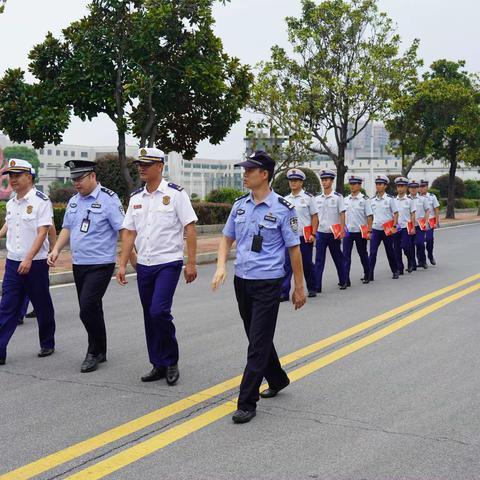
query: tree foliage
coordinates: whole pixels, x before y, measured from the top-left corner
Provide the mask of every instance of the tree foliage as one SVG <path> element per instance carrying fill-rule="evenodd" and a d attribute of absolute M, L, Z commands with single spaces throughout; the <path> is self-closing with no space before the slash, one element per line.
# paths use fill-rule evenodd
<path fill-rule="evenodd" d="M 337 167 L 337 190 L 342 193 L 347 169 L 345 162 L 345 151 L 347 146 L 371 121 L 384 115 L 392 98 L 397 95 L 401 85 L 415 77 L 419 62 L 416 56 L 418 42 L 414 42 L 404 55 L 399 55 L 400 38 L 395 32 L 391 19 L 379 11 L 376 0 L 327 0 L 318 4 L 312 0 L 302 0 L 302 15 L 298 18 L 287 18 L 287 25 L 292 54 L 277 45 L 272 48 L 270 61 L 261 64 L 250 102 L 252 109 L 265 117 L 267 123 L 275 126 L 315 153 L 328 155 Z"/>
<path fill-rule="evenodd" d="M 227 203 L 231 205 L 234 203 L 237 198 L 244 194 L 244 192 L 233 188 L 223 188 L 219 189 L 213 190 L 207 194 L 205 201 L 212 203 Z"/>
<path fill-rule="evenodd" d="M 26 84 L 22 70 L 10 70 L 0 82 L 0 97 L 8 99 L 6 107 L 0 105 L 0 127 L 13 138 L 30 139 L 37 148 L 49 141 L 58 143 L 70 120 L 70 112 L 85 121 L 104 113 L 114 122 L 118 136 L 118 152 L 121 172 L 130 190 L 136 182 L 131 177 L 126 156 L 126 134 L 131 131 L 139 140 L 140 145 L 158 146 L 164 150 L 182 152 L 186 158 L 193 158 L 199 141 L 208 140 L 214 144 L 219 143 L 239 118 L 239 111 L 246 104 L 251 77 L 248 67 L 224 53 L 221 41 L 213 32 L 214 20 L 212 12 L 213 0 L 91 0 L 89 14 L 64 29 L 59 39 L 49 33 L 43 42 L 31 49 L 29 69 L 37 81 L 33 84 Z M 14 118 L 15 104 L 19 114 Z"/>
<path fill-rule="evenodd" d="M 448 194 L 449 184 L 449 174 L 446 174 L 436 178 L 432 183 L 432 188 L 439 191 L 440 198 L 447 198 Z M 455 177 L 454 184 L 454 194 L 456 198 L 462 198 L 465 193 L 465 185 L 463 180 L 459 177 Z"/>

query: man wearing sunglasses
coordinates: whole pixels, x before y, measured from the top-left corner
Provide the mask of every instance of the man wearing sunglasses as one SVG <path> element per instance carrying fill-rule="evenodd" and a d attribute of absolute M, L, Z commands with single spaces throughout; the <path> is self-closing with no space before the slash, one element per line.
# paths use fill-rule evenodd
<path fill-rule="evenodd" d="M 65 166 L 69 168 L 72 180 L 78 193 L 70 199 L 65 214 L 62 228 L 57 241 L 49 256 L 49 265 L 53 267 L 62 249 L 70 242 L 73 266 L 73 272 L 80 308 L 80 316 L 88 335 L 88 350 L 80 369 L 83 374 L 97 369 L 98 364 L 106 361 L 107 342 L 102 300 L 113 274 L 116 261 L 116 250 L 118 234 L 122 227 L 124 213 L 122 205 L 117 195 L 112 191 L 100 185 L 97 181 L 94 161 L 79 160 L 66 162 Z"/>

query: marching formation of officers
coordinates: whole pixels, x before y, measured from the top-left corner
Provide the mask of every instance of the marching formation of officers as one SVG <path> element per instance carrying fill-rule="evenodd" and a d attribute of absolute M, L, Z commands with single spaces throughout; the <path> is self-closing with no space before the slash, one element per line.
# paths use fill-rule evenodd
<path fill-rule="evenodd" d="M 53 210 L 49 198 L 34 187 L 35 171 L 27 160 L 11 159 L 6 170 L 15 194 L 7 204 L 5 224 L 0 231 L 0 236 L 6 235 L 7 254 L 0 306 L 0 365 L 6 364 L 7 346 L 25 309 L 26 299 L 30 299 L 37 315 L 40 343 L 39 357 L 48 357 L 55 352 L 55 322 L 53 305 L 49 290 L 49 267 L 54 267 L 63 248 L 70 243 L 74 278 L 82 321 L 88 336 L 87 354 L 80 368 L 82 373 L 92 372 L 107 359 L 107 339 L 102 300 L 115 270 L 118 236 L 121 242 L 117 282 L 125 286 L 128 261 L 136 269 L 140 301 L 142 305 L 148 354 L 152 369 L 140 379 L 149 382 L 165 378 L 170 386 L 179 380 L 179 350 L 171 310 L 174 294 L 182 272 L 187 284 L 196 280 L 196 216 L 188 196 L 182 187 L 166 181 L 163 176 L 165 154 L 156 148 L 142 148 L 136 161 L 144 186 L 132 193 L 126 214 L 117 195 L 97 182 L 94 161 L 70 161 L 66 163 L 77 192 L 68 203 L 58 239 L 52 236 Z M 408 272 L 427 267 L 427 256 L 433 266 L 434 229 L 439 225 L 439 204 L 435 195 L 428 193 L 428 181 L 417 182 L 400 177 L 395 180 L 398 196 L 386 194 L 389 179 L 381 174 L 375 178 L 376 194 L 371 200 L 362 191 L 362 178 L 349 176 L 351 192 L 346 198 L 333 190 L 335 171 L 321 171 L 322 194 L 314 196 L 303 189 L 305 174 L 297 168 L 287 172 L 291 193 L 284 198 L 270 188 L 276 163 L 266 152 L 258 151 L 237 166 L 244 168 L 244 185 L 250 192 L 235 201 L 224 229 L 218 252 L 217 268 L 212 281 L 212 289 L 217 290 L 226 279 L 228 251 L 236 241 L 234 288 L 239 310 L 248 340 L 247 362 L 241 383 L 237 409 L 232 418 L 235 423 L 246 423 L 255 417 L 258 398 L 273 398 L 291 382 L 283 369 L 273 343 L 280 302 L 291 299 L 295 309 L 301 308 L 309 297 L 316 297 L 321 290 L 327 247 L 332 257 L 341 291 L 350 287 L 351 254 L 355 244 L 363 270 L 362 284 L 373 282 L 378 248 L 383 243 L 394 280 L 405 273 L 404 255 Z M 268 383 L 268 389 L 259 392 L 264 377 Z M 187 249 L 187 264 L 183 264 L 185 238 Z M 290 297 L 292 278 L 294 286 Z"/>

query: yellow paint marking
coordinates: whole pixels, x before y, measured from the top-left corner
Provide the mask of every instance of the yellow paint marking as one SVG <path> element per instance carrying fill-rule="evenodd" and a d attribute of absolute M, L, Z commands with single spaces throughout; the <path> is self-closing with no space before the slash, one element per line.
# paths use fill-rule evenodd
<path fill-rule="evenodd" d="M 100 448 L 157 423 L 165 419 L 189 409 L 239 386 L 241 379 L 241 375 L 239 375 L 168 405 L 143 416 L 137 418 L 92 437 L 6 473 L 0 476 L 0 480 L 27 480 Z M 455 283 L 430 293 L 356 325 L 285 356 L 281 358 L 282 365 L 287 365 L 319 351 L 349 337 L 379 324 L 420 305 L 474 281 L 480 279 L 480 274 L 475 274 Z"/>
<path fill-rule="evenodd" d="M 100 479 L 133 463 L 207 426 L 237 410 L 235 400 L 228 401 L 190 420 L 184 422 L 134 446 L 129 448 L 77 473 L 66 478 L 69 480 L 95 480 Z M 380 330 L 311 362 L 288 373 L 291 382 L 297 381 L 363 348 L 376 342 L 418 320 L 480 289 L 480 283 L 458 292 L 418 311 Z"/>

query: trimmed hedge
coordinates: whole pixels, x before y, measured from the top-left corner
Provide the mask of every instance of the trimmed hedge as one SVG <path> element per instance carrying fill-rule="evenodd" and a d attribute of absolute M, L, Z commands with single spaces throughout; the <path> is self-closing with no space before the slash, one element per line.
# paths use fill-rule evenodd
<path fill-rule="evenodd" d="M 227 203 L 233 205 L 235 199 L 243 195 L 246 192 L 232 188 L 222 188 L 220 189 L 213 190 L 206 196 L 205 201 L 209 203 Z"/>

